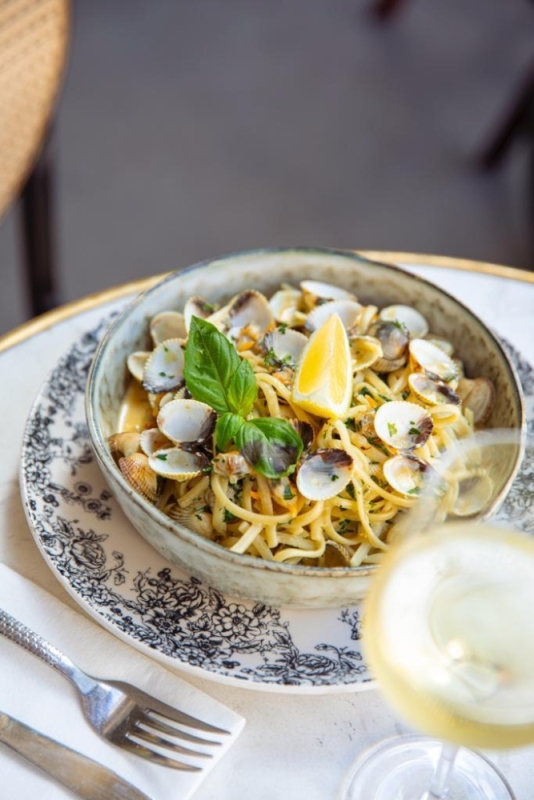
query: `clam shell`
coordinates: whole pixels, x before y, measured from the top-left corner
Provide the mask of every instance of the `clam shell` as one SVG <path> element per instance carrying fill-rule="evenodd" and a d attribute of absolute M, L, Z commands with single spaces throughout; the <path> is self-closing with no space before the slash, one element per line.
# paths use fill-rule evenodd
<path fill-rule="evenodd" d="M 397 455 L 384 462 L 383 467 L 384 476 L 391 488 L 406 496 L 415 496 L 419 494 L 422 487 L 425 474 L 432 469 L 428 463 L 423 460 L 412 455 Z"/>
<path fill-rule="evenodd" d="M 187 338 L 187 331 L 184 314 L 176 311 L 162 311 L 154 316 L 150 323 L 150 333 L 155 347 L 168 339 L 183 338 Z"/>
<path fill-rule="evenodd" d="M 212 459 L 213 471 L 229 479 L 230 483 L 233 483 L 251 472 L 251 468 L 249 462 L 237 451 L 230 451 L 232 452 L 219 453 Z"/>
<path fill-rule="evenodd" d="M 461 476 L 458 482 L 458 493 L 452 508 L 453 515 L 464 517 L 482 513 L 494 498 L 495 490 L 494 484 L 491 478 L 483 471 L 474 471 Z"/>
<path fill-rule="evenodd" d="M 159 449 L 171 446 L 171 442 L 169 440 L 157 427 L 143 431 L 140 435 L 140 448 L 145 455 L 150 456 L 154 454 Z"/>
<path fill-rule="evenodd" d="M 272 355 L 278 363 L 273 366 L 287 366 L 294 369 L 308 340 L 306 336 L 298 331 L 291 329 L 287 329 L 283 332 L 277 329 L 267 333 L 262 342 L 263 346 L 267 353 Z"/>
<path fill-rule="evenodd" d="M 178 481 L 185 481 L 200 475 L 209 465 L 209 460 L 203 453 L 194 453 L 183 449 L 179 447 L 173 447 L 158 450 L 148 458 L 149 465 L 154 472 L 163 477 Z"/>
<path fill-rule="evenodd" d="M 130 354 L 127 359 L 127 367 L 133 377 L 140 382 L 142 381 L 144 369 L 147 361 L 151 355 L 151 351 L 137 351 Z"/>
<path fill-rule="evenodd" d="M 444 403 L 450 403 L 456 405 L 460 404 L 460 397 L 443 381 L 433 379 L 429 377 L 424 373 L 412 373 L 408 378 L 408 383 L 411 390 L 420 400 L 430 405 L 436 405 Z"/>
<path fill-rule="evenodd" d="M 440 348 L 430 342 L 430 341 L 418 338 L 411 341 L 409 345 L 410 354 L 415 363 L 425 371 L 429 376 L 438 378 L 447 382 L 457 379 L 458 375 L 458 371 L 456 366 L 450 357 Z"/>
<path fill-rule="evenodd" d="M 202 297 L 196 295 L 189 298 L 185 303 L 183 313 L 186 330 L 188 332 L 191 324 L 191 320 L 193 316 L 203 319 L 208 319 L 208 317 L 213 324 L 216 324 L 214 320 L 215 310 L 214 306 Z"/>
<path fill-rule="evenodd" d="M 427 335 L 425 338 L 429 342 L 442 350 L 451 358 L 454 354 L 455 349 L 453 344 L 449 341 L 440 337 L 435 336 L 431 335 Z"/>
<path fill-rule="evenodd" d="M 384 359 L 395 363 L 399 361 L 405 362 L 409 343 L 409 336 L 407 330 L 395 322 L 380 320 L 369 327 L 368 334 L 378 339 L 382 347 Z"/>
<path fill-rule="evenodd" d="M 327 301 L 347 300 L 356 301 L 357 299 L 354 294 L 338 286 L 313 280 L 305 280 L 300 283 L 305 307 L 311 309 Z"/>
<path fill-rule="evenodd" d="M 351 354 L 353 361 L 353 368 L 355 372 L 370 367 L 383 357 L 383 350 L 380 342 L 376 337 L 361 335 L 350 337 L 350 344 Z"/>
<path fill-rule="evenodd" d="M 274 320 L 274 316 L 268 300 L 262 293 L 252 289 L 241 293 L 234 298 L 230 303 L 228 307 L 228 315 L 224 326 L 228 328 L 228 336 L 232 339 L 237 339 L 242 330 L 249 327 L 254 329 L 261 336 Z"/>
<path fill-rule="evenodd" d="M 147 392 L 155 394 L 168 392 L 181 386 L 184 380 L 183 372 L 184 366 L 184 344 L 182 339 L 171 339 L 163 342 L 156 347 L 147 361 L 144 370 L 142 383 Z"/>
<path fill-rule="evenodd" d="M 303 458 L 299 469 L 296 481 L 299 492 L 305 497 L 312 500 L 325 500 L 338 495 L 347 485 L 352 477 L 354 463 L 352 457 L 342 449 L 325 448 L 316 450 Z"/>
<path fill-rule="evenodd" d="M 192 399 L 177 399 L 170 402 L 161 408 L 157 418 L 157 424 L 159 429 L 168 439 L 176 444 L 202 443 L 210 437 L 213 432 L 217 417 L 216 412 L 208 405 Z"/>
<path fill-rule="evenodd" d="M 429 329 L 428 322 L 422 314 L 414 308 L 410 306 L 400 304 L 396 305 L 391 305 L 384 308 L 379 312 L 379 318 L 383 320 L 394 322 L 396 321 L 402 324 L 408 331 L 411 338 L 421 338 L 427 335 Z"/>
<path fill-rule="evenodd" d="M 137 432 L 130 431 L 114 434 L 108 438 L 108 442 L 111 454 L 115 456 L 119 455 L 128 457 L 139 451 L 141 434 Z"/>
<path fill-rule="evenodd" d="M 417 404 L 405 401 L 391 401 L 382 405 L 377 409 L 374 420 L 374 425 L 376 433 L 385 444 L 399 451 L 410 451 L 422 446 L 426 442 L 433 430 L 433 421 L 428 412 Z"/>
<path fill-rule="evenodd" d="M 458 395 L 462 401 L 464 407 L 469 408 L 473 413 L 473 417 L 475 425 L 484 425 L 488 420 L 494 407 L 495 399 L 495 389 L 492 381 L 486 378 L 479 377 L 472 380 L 464 378 L 460 380 L 457 389 Z"/>
<path fill-rule="evenodd" d="M 272 295 L 268 301 L 275 320 L 279 322 L 285 323 L 290 325 L 294 323 L 297 313 L 298 315 L 301 299 L 301 293 L 298 289 L 290 288 L 285 288 L 279 290 Z"/>
<path fill-rule="evenodd" d="M 148 457 L 143 453 L 136 453 L 131 456 L 120 458 L 118 464 L 120 470 L 132 488 L 150 502 L 155 503 L 159 495 L 159 479 L 155 472 L 150 468 Z"/>
<path fill-rule="evenodd" d="M 315 307 L 307 316 L 305 326 L 308 330 L 312 331 L 316 330 L 324 325 L 330 316 L 335 313 L 339 316 L 345 329 L 348 331 L 356 324 L 358 317 L 363 307 L 354 300 L 346 299 L 329 301 Z"/>

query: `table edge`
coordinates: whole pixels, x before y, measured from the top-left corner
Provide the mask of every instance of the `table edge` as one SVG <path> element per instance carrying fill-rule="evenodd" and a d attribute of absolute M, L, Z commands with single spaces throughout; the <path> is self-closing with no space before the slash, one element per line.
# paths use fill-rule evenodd
<path fill-rule="evenodd" d="M 157 282 L 163 279 L 167 273 L 163 273 L 132 281 L 104 290 L 89 295 L 62 305 L 28 321 L 0 336 L 0 353 L 5 351 L 50 328 L 76 315 L 121 298 L 144 291 Z M 409 264 L 469 271 L 534 284 L 534 273 L 508 266 L 468 259 L 417 253 L 390 251 L 354 250 L 357 254 L 370 259 L 388 263 Z"/>

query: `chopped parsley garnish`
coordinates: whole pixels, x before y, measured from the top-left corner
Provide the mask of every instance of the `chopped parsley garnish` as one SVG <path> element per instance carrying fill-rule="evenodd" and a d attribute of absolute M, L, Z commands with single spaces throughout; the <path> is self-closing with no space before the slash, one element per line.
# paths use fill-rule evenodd
<path fill-rule="evenodd" d="M 357 393 L 363 397 L 368 396 L 372 398 L 373 398 L 373 394 L 365 386 Z"/>
<path fill-rule="evenodd" d="M 335 473 L 333 473 L 331 477 L 331 481 L 333 482 L 339 479 L 339 475 L 338 475 Z"/>
<path fill-rule="evenodd" d="M 422 434 L 421 433 L 420 429 L 414 426 L 411 426 L 408 432 L 411 435 L 419 436 Z"/>
<path fill-rule="evenodd" d="M 156 458 L 162 461 L 167 461 L 167 454 L 157 454 L 156 452 Z"/>
<path fill-rule="evenodd" d="M 346 487 L 347 492 L 351 498 L 351 499 L 355 500 L 355 491 L 354 486 L 352 482 L 349 482 Z"/>
<path fill-rule="evenodd" d="M 284 487 L 284 491 L 283 496 L 285 500 L 290 500 L 295 496 L 293 492 L 292 491 L 290 484 L 288 484 Z"/>
<path fill-rule="evenodd" d="M 388 397 L 384 395 L 379 393 L 378 397 L 379 396 L 384 402 L 391 402 L 391 398 Z"/>
<path fill-rule="evenodd" d="M 407 494 L 414 495 L 420 494 L 420 488 L 418 487 L 413 487 L 412 489 L 408 490 Z"/>
<path fill-rule="evenodd" d="M 388 430 L 390 436 L 394 436 L 398 434 L 398 430 L 396 425 L 393 423 L 388 422 L 387 424 Z"/>
<path fill-rule="evenodd" d="M 225 523 L 227 524 L 232 522 L 236 520 L 237 518 L 234 514 L 227 509 L 225 507 L 223 514 L 223 518 Z"/>
<path fill-rule="evenodd" d="M 286 331 L 288 326 L 287 323 L 279 323 L 278 328 L 279 332 L 283 335 Z"/>

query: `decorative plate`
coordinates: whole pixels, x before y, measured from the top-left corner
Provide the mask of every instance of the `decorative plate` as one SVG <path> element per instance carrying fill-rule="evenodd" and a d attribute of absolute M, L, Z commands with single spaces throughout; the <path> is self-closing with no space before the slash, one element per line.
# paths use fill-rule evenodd
<path fill-rule="evenodd" d="M 362 656 L 360 641 L 360 606 L 319 610 L 277 608 L 227 597 L 185 573 L 158 554 L 130 525 L 107 487 L 94 458 L 85 423 L 84 396 L 87 375 L 97 344 L 112 320 L 107 318 L 73 345 L 48 376 L 30 412 L 24 436 L 21 469 L 21 490 L 31 530 L 45 559 L 69 593 L 98 622 L 125 641 L 168 666 L 205 678 L 253 689 L 297 693 L 353 692 L 371 685 L 372 680 Z M 515 516 L 519 505 L 525 518 L 525 529 L 534 531 L 534 483 L 521 473 L 513 485 L 508 506 L 520 491 L 521 504 L 513 503 Z M 534 370 L 507 344 L 520 376 L 525 395 L 530 429 L 534 432 Z M 527 475 L 534 465 L 526 465 Z"/>

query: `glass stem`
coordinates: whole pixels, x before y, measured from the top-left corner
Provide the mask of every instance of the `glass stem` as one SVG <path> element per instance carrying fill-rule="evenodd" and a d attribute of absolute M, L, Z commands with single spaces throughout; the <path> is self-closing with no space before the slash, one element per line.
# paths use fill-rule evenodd
<path fill-rule="evenodd" d="M 448 743 L 444 743 L 442 747 L 439 759 L 434 772 L 428 792 L 425 796 L 429 800 L 443 800 L 448 797 L 448 792 L 450 779 L 454 766 L 454 761 L 458 751 L 458 747 Z"/>

